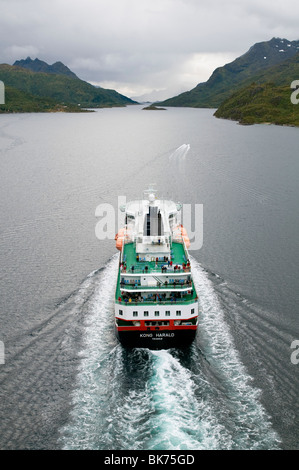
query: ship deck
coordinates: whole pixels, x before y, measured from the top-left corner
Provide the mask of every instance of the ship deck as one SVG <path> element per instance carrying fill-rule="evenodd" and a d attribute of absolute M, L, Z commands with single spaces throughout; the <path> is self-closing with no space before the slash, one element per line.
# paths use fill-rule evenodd
<path fill-rule="evenodd" d="M 155 272 L 161 272 L 161 267 L 168 264 L 164 261 L 138 261 L 135 246 L 136 245 L 132 242 L 124 245 L 123 259 L 126 264 L 127 268 L 127 272 L 132 272 L 132 266 L 135 273 L 142 273 L 147 265 L 148 273 Z M 187 263 L 187 259 L 184 248 L 183 244 L 178 242 L 173 242 L 172 244 L 171 255 L 172 267 L 173 268 L 168 267 L 169 273 L 172 268 L 173 270 L 175 265 L 181 266 L 185 263 Z"/>
<path fill-rule="evenodd" d="M 171 257 L 172 265 L 170 266 L 167 261 L 139 261 L 137 255 L 134 242 L 124 244 L 123 261 L 126 265 L 126 272 L 119 267 L 115 298 L 120 304 L 125 303 L 124 301 L 120 301 L 121 293 L 120 278 L 121 274 L 131 274 L 129 275 L 145 273 L 149 274 L 153 273 L 161 273 L 162 267 L 166 267 L 168 276 L 173 275 L 176 277 L 183 273 L 191 273 L 191 269 L 186 267 L 187 259 L 183 243 L 173 242 L 171 250 Z M 158 304 L 185 303 L 183 304 L 196 302 L 197 294 L 192 279 L 192 284 L 188 289 L 188 293 L 185 292 L 183 297 L 177 300 L 175 295 L 172 299 L 163 300 L 165 301 L 160 300 Z M 183 286 L 170 284 L 167 287 L 163 286 L 151 288 L 138 286 L 138 291 L 147 291 L 151 290 L 157 293 L 167 292 L 165 291 L 177 292 L 180 290 L 187 290 Z M 148 300 L 142 300 L 143 305 L 157 303 L 157 300 Z M 134 286 L 128 287 L 132 290 L 133 295 Z M 134 303 L 140 303 L 136 299 Z"/>

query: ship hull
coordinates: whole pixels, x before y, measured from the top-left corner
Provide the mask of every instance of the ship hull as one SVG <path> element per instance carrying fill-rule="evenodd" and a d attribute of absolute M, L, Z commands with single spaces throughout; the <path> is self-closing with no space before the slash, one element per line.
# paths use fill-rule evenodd
<path fill-rule="evenodd" d="M 171 330 L 145 331 L 138 330 L 130 331 L 118 331 L 116 327 L 116 336 L 122 345 L 127 348 L 145 348 L 153 350 L 188 347 L 194 340 L 196 335 L 196 329 Z"/>

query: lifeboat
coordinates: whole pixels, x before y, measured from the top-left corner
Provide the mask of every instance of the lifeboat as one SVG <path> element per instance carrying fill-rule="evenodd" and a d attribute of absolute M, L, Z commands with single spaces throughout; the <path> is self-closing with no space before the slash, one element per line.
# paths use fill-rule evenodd
<path fill-rule="evenodd" d="M 187 231 L 181 224 L 181 234 L 184 241 L 187 249 L 189 249 L 190 245 L 190 241 L 187 233 Z"/>
<path fill-rule="evenodd" d="M 123 228 L 121 228 L 115 236 L 116 244 L 116 248 L 120 251 L 121 251 L 123 246 L 125 234 L 126 234 L 126 230 Z"/>
<path fill-rule="evenodd" d="M 116 248 L 120 251 L 121 251 L 123 246 L 124 240 L 124 238 L 122 237 L 118 237 L 118 239 L 116 241 Z"/>
<path fill-rule="evenodd" d="M 115 236 L 115 240 L 116 240 L 120 237 L 124 237 L 126 231 L 125 228 L 120 228 L 118 232 Z"/>
<path fill-rule="evenodd" d="M 188 236 L 183 236 L 184 241 L 187 249 L 189 249 L 191 244 Z"/>

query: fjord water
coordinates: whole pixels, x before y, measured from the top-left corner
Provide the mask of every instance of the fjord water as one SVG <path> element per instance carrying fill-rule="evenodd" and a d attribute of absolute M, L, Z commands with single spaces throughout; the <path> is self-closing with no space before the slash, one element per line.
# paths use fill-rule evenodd
<path fill-rule="evenodd" d="M 212 110 L 175 108 L 164 111 L 143 111 L 141 105 L 118 109 L 106 109 L 84 114 L 37 114 L 1 115 L 0 122 L 1 199 L 0 280 L 0 339 L 5 345 L 5 364 L 0 366 L 0 412 L 1 422 L 0 445 L 2 449 L 251 449 L 298 449 L 298 366 L 291 361 L 291 343 L 299 337 L 298 306 L 298 172 L 298 129 L 266 125 L 246 126 L 214 118 Z M 160 195 L 193 205 L 203 204 L 203 247 L 190 253 L 201 309 L 198 332 L 194 345 L 183 350 L 151 351 L 144 349 L 128 351 L 121 347 L 114 336 L 113 299 L 118 261 L 114 240 L 98 240 L 95 234 L 97 205 L 108 204 L 117 209 L 118 197 L 141 198 L 143 189 L 155 182 Z"/>

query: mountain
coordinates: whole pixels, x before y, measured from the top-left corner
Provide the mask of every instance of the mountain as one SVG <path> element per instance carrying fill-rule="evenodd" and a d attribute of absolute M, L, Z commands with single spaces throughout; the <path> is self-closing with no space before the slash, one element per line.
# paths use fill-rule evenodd
<path fill-rule="evenodd" d="M 272 82 L 277 85 L 281 85 L 290 86 L 291 82 L 299 77 L 299 48 L 294 55 L 289 58 L 278 64 L 259 71 L 256 74 L 245 80 L 241 83 L 242 87 L 248 85 L 254 81 L 259 83 Z"/>
<path fill-rule="evenodd" d="M 54 100 L 49 98 L 42 98 L 17 89 L 6 85 L 5 90 L 5 104 L 0 104 L 0 114 L 5 113 L 35 112 L 80 112 L 85 111 L 79 107 L 75 105 L 62 105 L 58 103 Z"/>
<path fill-rule="evenodd" d="M 168 106 L 203 107 L 212 108 L 216 108 L 226 99 L 239 88 L 242 87 L 245 80 L 251 80 L 256 75 L 269 68 L 278 64 L 282 64 L 286 60 L 292 58 L 299 50 L 299 41 L 290 41 L 286 39 L 272 38 L 271 40 L 254 44 L 247 52 L 232 62 L 216 69 L 206 83 L 200 83 L 193 89 L 177 96 L 160 102 L 159 105 Z"/>
<path fill-rule="evenodd" d="M 240 124 L 271 123 L 271 124 L 284 125 L 299 126 L 299 105 L 293 105 L 290 99 L 291 95 L 290 86 L 278 86 L 273 83 L 263 83 L 261 84 L 253 83 L 236 92 L 223 102 L 214 114 L 216 117 L 239 121 Z"/>
<path fill-rule="evenodd" d="M 66 66 L 61 62 L 55 62 L 54 64 L 50 65 L 45 62 L 38 59 L 33 60 L 28 56 L 27 59 L 17 60 L 13 65 L 28 69 L 34 72 L 41 72 L 50 74 L 54 74 L 65 75 L 71 78 L 78 79 L 78 77 Z"/>
<path fill-rule="evenodd" d="M 64 73 L 54 73 L 52 68 L 52 73 L 47 73 L 39 71 L 33 71 L 27 67 L 26 68 L 16 65 L 0 64 L 0 80 L 4 81 L 5 87 L 9 86 L 18 90 L 37 97 L 54 100 L 57 104 L 62 106 L 71 105 L 83 108 L 99 108 L 106 107 L 125 106 L 136 102 L 120 94 L 115 91 L 93 86 L 87 82 Z M 33 62 L 39 67 L 42 61 L 31 61 L 26 59 L 28 65 L 31 67 Z M 66 71 L 66 67 L 62 64 L 57 66 L 60 70 Z"/>
<path fill-rule="evenodd" d="M 290 86 L 293 80 L 299 77 L 299 51 L 294 56 L 275 66 L 266 69 L 256 74 L 253 78 L 254 82 L 252 84 L 252 78 L 244 81 L 242 87 L 221 103 L 214 116 L 229 119 L 236 120 L 243 124 L 249 124 L 265 122 L 277 124 L 281 124 L 299 126 L 299 106 L 294 105 L 290 100 L 292 92 Z"/>

